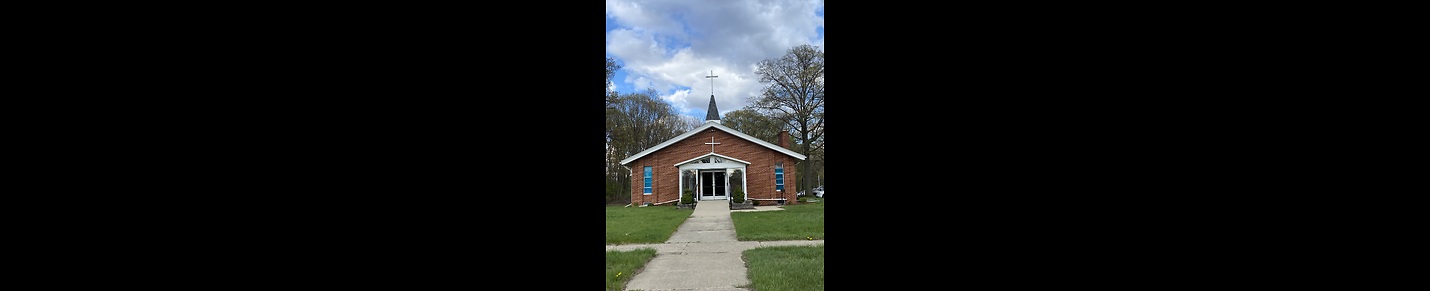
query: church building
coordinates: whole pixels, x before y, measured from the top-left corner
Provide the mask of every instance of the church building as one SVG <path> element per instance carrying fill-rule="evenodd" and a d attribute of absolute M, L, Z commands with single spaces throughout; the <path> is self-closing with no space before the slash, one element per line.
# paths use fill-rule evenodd
<path fill-rule="evenodd" d="M 807 157 L 789 149 L 791 141 L 788 131 L 781 131 L 778 138 L 778 146 L 722 125 L 713 94 L 709 106 L 705 122 L 698 127 L 620 161 L 622 165 L 631 170 L 632 184 L 631 200 L 633 205 L 662 205 L 679 201 L 681 193 L 690 189 L 698 201 L 727 200 L 738 191 L 746 192 L 746 197 L 764 205 L 796 203 L 797 180 L 796 165 Z"/>

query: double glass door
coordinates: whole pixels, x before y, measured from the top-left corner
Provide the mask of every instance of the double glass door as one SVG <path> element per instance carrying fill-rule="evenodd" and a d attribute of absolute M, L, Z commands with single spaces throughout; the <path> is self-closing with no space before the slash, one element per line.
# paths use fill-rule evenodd
<path fill-rule="evenodd" d="M 699 188 L 700 196 L 705 199 L 716 199 L 728 197 L 727 188 L 729 182 L 726 176 L 726 172 L 722 170 L 718 171 L 700 172 L 699 177 L 700 177 Z"/>

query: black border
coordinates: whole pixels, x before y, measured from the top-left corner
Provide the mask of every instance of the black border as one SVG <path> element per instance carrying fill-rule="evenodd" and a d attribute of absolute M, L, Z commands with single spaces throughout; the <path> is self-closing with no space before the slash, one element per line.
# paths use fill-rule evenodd
<path fill-rule="evenodd" d="M 545 187 L 552 197 L 580 192 L 548 178 L 573 160 L 561 152 L 583 151 L 572 143 L 599 121 L 591 89 L 580 88 L 583 63 L 594 79 L 595 58 L 573 53 L 600 44 L 596 34 L 563 26 L 570 20 L 594 20 L 595 3 L 580 8 L 539 4 L 492 6 L 351 5 L 259 7 L 193 7 L 194 13 L 157 15 L 143 7 L 127 7 L 138 11 L 91 19 L 79 46 L 91 51 L 68 56 L 74 72 L 102 72 L 102 76 L 77 76 L 65 86 L 94 93 L 63 100 L 68 114 L 84 116 L 82 126 L 62 125 L 78 147 L 65 157 L 67 171 L 85 170 L 64 187 L 86 197 L 68 208 L 63 225 L 83 230 L 67 241 L 103 242 L 104 248 L 79 248 L 82 261 L 142 261 L 147 267 L 121 269 L 104 276 L 136 284 L 183 279 L 201 284 L 361 286 L 476 286 L 518 289 L 564 289 L 561 284 L 581 285 L 582 280 L 543 280 L 594 273 L 595 246 L 578 238 L 598 236 L 594 208 L 547 198 L 536 202 L 509 200 Z M 479 267 L 495 265 L 500 274 L 484 273 Z M 567 264 L 577 258 L 591 258 L 590 264 Z"/>
<path fill-rule="evenodd" d="M 72 12 L 82 20 L 45 22 L 63 39 L 33 42 L 49 50 L 28 55 L 41 62 L 33 75 L 49 76 L 27 108 L 39 113 L 27 129 L 45 132 L 35 155 L 45 164 L 30 171 L 66 177 L 43 185 L 68 194 L 34 204 L 61 234 L 46 237 L 89 266 L 133 261 L 154 266 L 103 269 L 112 282 L 147 283 L 181 277 L 212 284 L 322 283 L 324 287 L 430 284 L 562 289 L 553 277 L 592 273 L 590 266 L 562 263 L 595 254 L 578 237 L 596 237 L 595 220 L 584 226 L 595 210 L 575 203 L 552 203 L 531 207 L 503 204 L 495 193 L 520 193 L 571 160 L 556 154 L 574 138 L 560 131 L 597 116 L 580 99 L 590 90 L 549 81 L 595 63 L 573 52 L 597 40 L 566 22 L 594 18 L 594 1 L 587 9 L 560 5 L 432 7 L 372 6 L 193 7 L 183 12 L 124 6 Z M 1275 261 L 1303 235 L 1303 210 L 1287 210 L 1285 198 L 1345 184 L 1286 177 L 1318 170 L 1315 131 L 1295 124 L 1326 125 L 1319 114 L 1286 109 L 1309 91 L 1347 88 L 1285 79 L 1326 80 L 1305 64 L 1318 57 L 1304 32 L 1289 28 L 1309 21 L 1244 14 L 1257 11 L 1280 15 L 1280 7 L 1104 7 L 1020 5 L 1015 7 L 962 6 L 951 9 L 868 5 L 836 10 L 835 23 L 847 23 L 835 39 L 846 82 L 837 139 L 848 144 L 832 178 L 843 193 L 876 193 L 827 218 L 841 242 L 827 286 L 876 286 L 893 289 L 984 284 L 1098 284 L 1136 278 L 1198 285 L 1245 277 L 1220 275 L 1288 267 Z M 500 262 L 510 274 L 486 280 L 473 262 Z M 929 243 L 921 250 L 882 236 L 891 232 Z M 889 191 L 912 191 L 915 202 L 880 198 Z M 922 40 L 948 38 L 949 46 L 926 46 Z M 927 263 L 956 265 L 953 269 L 919 268 Z M 508 241 L 508 237 L 550 237 L 539 241 Z"/>

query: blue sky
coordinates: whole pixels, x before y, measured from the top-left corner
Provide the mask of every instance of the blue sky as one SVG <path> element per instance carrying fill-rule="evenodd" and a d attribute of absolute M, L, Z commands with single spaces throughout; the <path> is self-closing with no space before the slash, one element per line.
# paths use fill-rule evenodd
<path fill-rule="evenodd" d="M 670 104 L 685 115 L 703 119 L 711 93 L 711 79 L 704 77 L 714 72 L 714 94 L 721 113 L 737 110 L 748 104 L 747 98 L 759 93 L 761 86 L 755 73 L 756 63 L 762 60 L 782 56 L 789 47 L 805 44 L 815 45 L 824 50 L 824 1 L 745 0 L 725 1 L 668 1 L 606 0 L 605 56 L 614 58 L 623 67 L 613 76 L 611 87 L 622 93 L 638 92 L 653 87 Z"/>

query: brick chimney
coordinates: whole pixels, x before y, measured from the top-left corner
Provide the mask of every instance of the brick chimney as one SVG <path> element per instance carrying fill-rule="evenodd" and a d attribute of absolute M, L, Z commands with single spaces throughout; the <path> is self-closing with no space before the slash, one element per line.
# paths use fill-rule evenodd
<path fill-rule="evenodd" d="M 788 130 L 781 130 L 778 137 L 779 146 L 783 148 L 790 149 L 790 142 L 791 138 Z"/>

